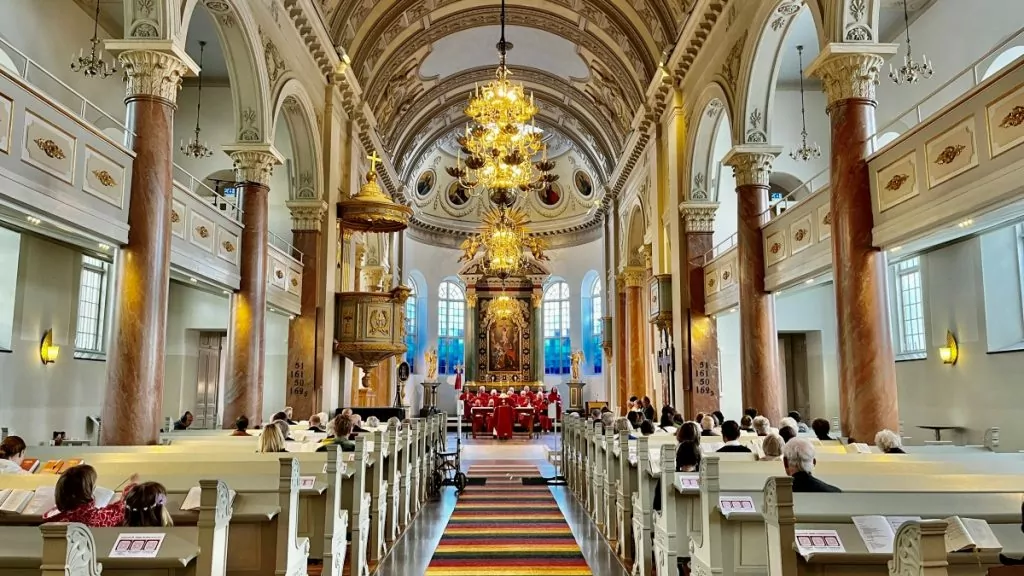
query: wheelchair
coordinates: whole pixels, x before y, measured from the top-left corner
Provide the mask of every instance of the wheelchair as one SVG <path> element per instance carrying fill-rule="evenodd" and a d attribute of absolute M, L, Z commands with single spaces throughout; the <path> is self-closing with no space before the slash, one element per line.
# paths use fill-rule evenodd
<path fill-rule="evenodd" d="M 443 486 L 455 486 L 457 495 L 461 495 L 468 483 L 468 478 L 461 470 L 461 440 L 456 438 L 456 446 L 454 452 L 446 452 L 444 439 L 439 439 L 433 448 L 433 469 L 428 482 L 428 494 L 433 498 L 439 498 Z"/>

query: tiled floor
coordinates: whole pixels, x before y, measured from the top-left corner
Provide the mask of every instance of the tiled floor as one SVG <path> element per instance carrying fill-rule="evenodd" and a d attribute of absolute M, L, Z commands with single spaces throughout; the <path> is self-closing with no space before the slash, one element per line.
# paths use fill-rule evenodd
<path fill-rule="evenodd" d="M 456 500 L 454 489 L 448 488 L 439 501 L 429 502 L 375 573 L 379 576 L 407 576 L 423 574 L 438 543 L 454 507 Z M 594 574 L 600 576 L 626 576 L 627 573 L 584 510 L 565 487 L 551 487 L 552 492 Z M 548 435 L 532 440 L 519 438 L 504 442 L 480 439 L 463 441 L 463 469 L 468 469 L 469 462 L 485 463 L 490 461 L 515 460 L 536 462 L 543 474 L 554 475 L 554 469 L 546 461 L 545 446 L 554 448 L 557 444 L 557 436 Z M 454 437 L 449 445 L 454 448 Z"/>

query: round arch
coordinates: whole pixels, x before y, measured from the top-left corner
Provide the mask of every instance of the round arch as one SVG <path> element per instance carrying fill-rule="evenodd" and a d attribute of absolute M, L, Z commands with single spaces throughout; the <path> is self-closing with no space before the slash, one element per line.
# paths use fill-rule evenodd
<path fill-rule="evenodd" d="M 269 88 L 270 84 L 263 55 L 263 51 L 258 32 L 258 26 L 248 3 L 241 0 L 204 0 L 204 6 L 214 21 L 229 73 L 233 105 L 235 113 L 236 142 L 252 144 L 272 144 L 272 121 Z M 183 43 L 187 38 L 189 24 L 200 0 L 182 0 L 179 29 Z"/>
<path fill-rule="evenodd" d="M 626 232 L 623 236 L 625 242 L 624 246 L 625 252 L 623 260 L 630 266 L 643 265 L 642 259 L 640 253 L 640 249 L 643 245 L 646 231 L 645 213 L 638 200 L 629 211 Z"/>
<path fill-rule="evenodd" d="M 774 0 L 760 3 L 750 29 L 757 32 L 752 41 L 746 44 L 741 61 L 741 72 L 737 86 L 743 87 L 737 97 L 734 113 L 742 116 L 732 115 L 733 142 L 753 144 L 766 144 L 770 133 L 775 88 L 782 58 L 781 50 L 785 39 L 793 23 L 803 9 L 810 10 L 818 41 L 818 47 L 824 46 L 826 42 L 821 9 L 818 3 L 801 0 Z"/>
<path fill-rule="evenodd" d="M 702 201 L 717 201 L 717 189 L 712 190 L 710 184 L 713 178 L 715 161 L 714 152 L 715 140 L 722 122 L 732 117 L 726 92 L 718 82 L 713 82 L 705 88 L 697 102 L 696 110 L 700 112 L 697 129 L 693 131 L 690 143 L 689 181 L 690 185 L 687 200 Z M 734 137 L 731 142 L 735 144 Z"/>
<path fill-rule="evenodd" d="M 289 79 L 282 87 L 277 97 L 273 110 L 273 123 L 274 131 L 269 141 L 274 142 L 278 120 L 283 116 L 288 128 L 296 170 L 295 186 L 291 187 L 290 200 L 315 200 L 323 197 L 323 185 L 320 141 L 317 137 L 317 118 L 313 102 L 303 85 L 297 79 Z"/>

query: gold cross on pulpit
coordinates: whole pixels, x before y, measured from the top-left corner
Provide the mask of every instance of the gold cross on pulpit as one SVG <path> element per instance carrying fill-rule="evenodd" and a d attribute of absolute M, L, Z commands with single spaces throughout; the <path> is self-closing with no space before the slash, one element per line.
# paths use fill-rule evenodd
<path fill-rule="evenodd" d="M 383 161 L 377 154 L 375 150 L 367 157 L 371 162 L 371 166 L 370 171 L 376 173 L 376 167 L 377 163 Z"/>

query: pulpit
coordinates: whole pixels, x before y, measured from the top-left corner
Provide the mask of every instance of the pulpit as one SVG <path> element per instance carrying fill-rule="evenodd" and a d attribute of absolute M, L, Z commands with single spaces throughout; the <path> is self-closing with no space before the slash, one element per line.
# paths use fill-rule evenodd
<path fill-rule="evenodd" d="M 513 426 L 515 414 L 514 409 L 510 406 L 506 404 L 495 408 L 495 428 L 498 440 L 509 439 L 513 438 Z"/>
<path fill-rule="evenodd" d="M 583 389 L 586 384 L 584 381 L 570 381 L 565 383 L 568 389 L 568 399 L 567 410 L 570 412 L 575 412 L 582 413 L 584 410 L 584 404 Z"/>
<path fill-rule="evenodd" d="M 433 381 L 435 382 L 421 382 L 421 386 L 423 387 L 422 396 L 423 401 L 420 413 L 421 417 L 431 414 L 433 410 L 436 411 L 437 401 L 437 388 L 440 386 L 440 382 Z"/>

